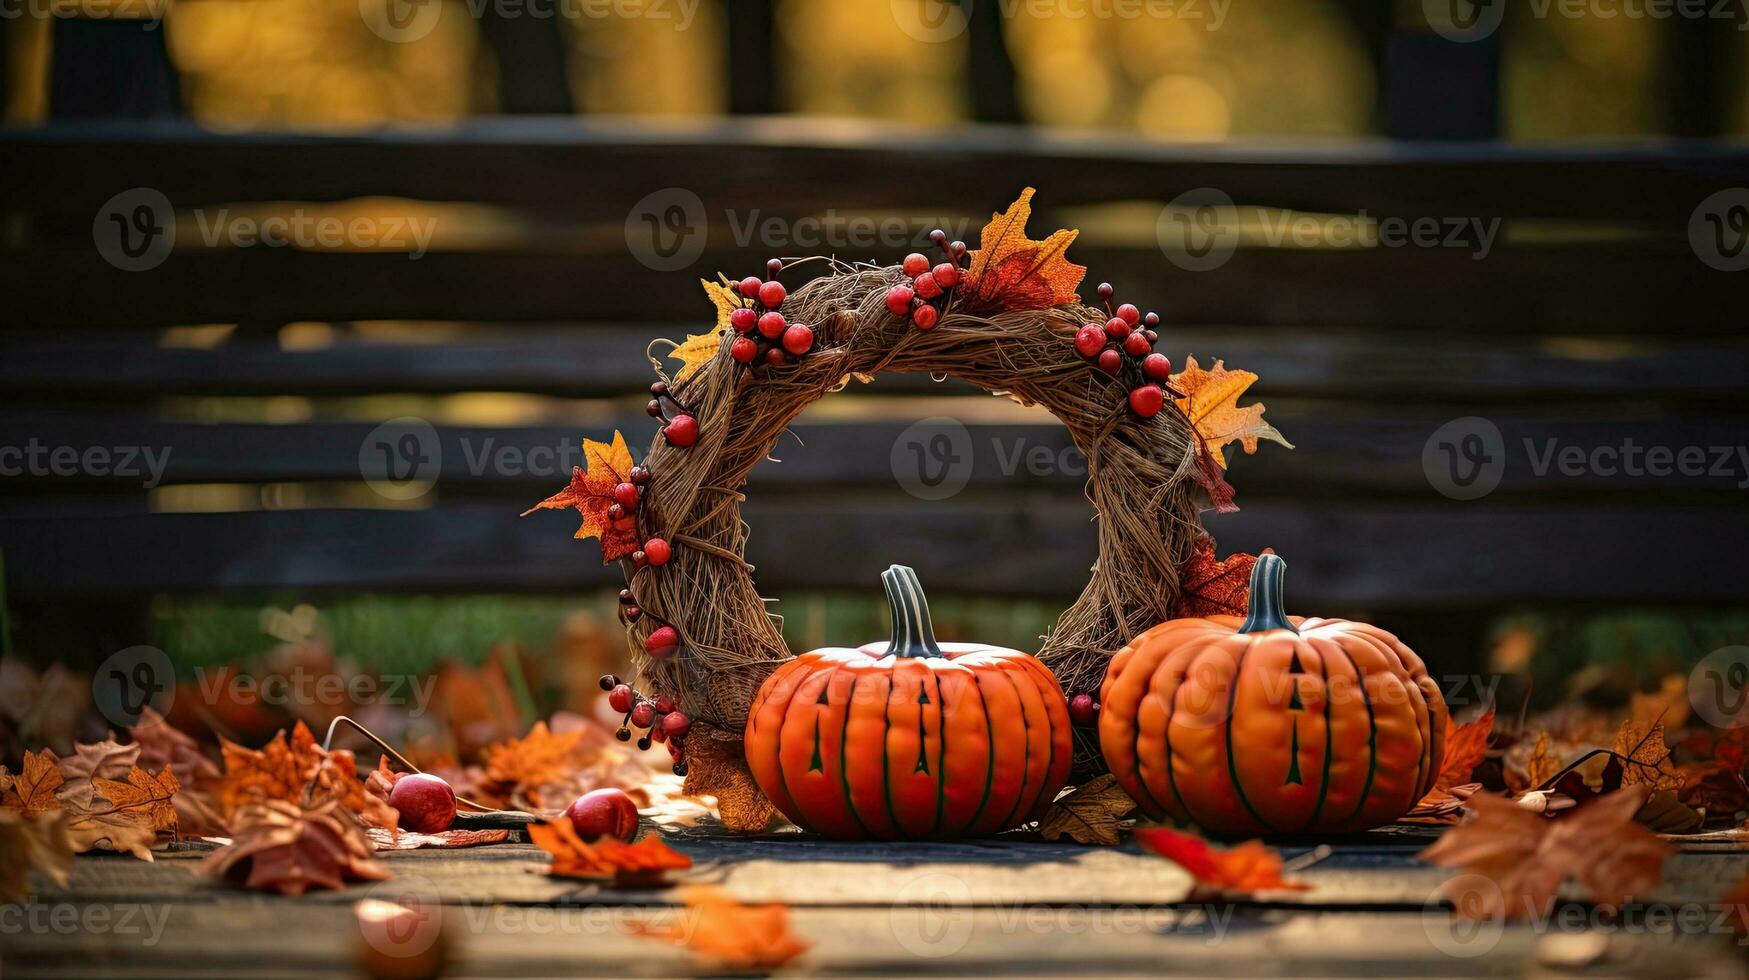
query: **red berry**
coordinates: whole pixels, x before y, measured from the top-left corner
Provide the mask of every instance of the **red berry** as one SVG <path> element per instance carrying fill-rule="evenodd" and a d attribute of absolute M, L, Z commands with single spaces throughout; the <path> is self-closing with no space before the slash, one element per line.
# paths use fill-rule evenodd
<path fill-rule="evenodd" d="M 738 286 L 738 290 L 742 296 L 749 298 L 756 298 L 762 282 L 757 276 L 748 276 L 739 282 Z"/>
<path fill-rule="evenodd" d="M 1143 319 L 1143 323 L 1146 327 L 1153 328 L 1158 326 L 1160 318 L 1156 312 L 1148 312 Z"/>
<path fill-rule="evenodd" d="M 1144 358 L 1141 366 L 1145 375 L 1150 378 L 1157 381 L 1164 381 L 1168 379 L 1171 373 L 1172 367 L 1170 360 L 1165 355 L 1158 353 L 1153 353 Z"/>
<path fill-rule="evenodd" d="M 766 364 L 771 367 L 782 367 L 789 359 L 787 353 L 779 346 L 770 348 L 766 351 L 765 358 Z"/>
<path fill-rule="evenodd" d="M 1139 332 L 1133 332 L 1124 338 L 1123 346 L 1126 353 L 1134 357 L 1142 357 L 1150 350 L 1150 346 L 1145 335 Z"/>
<path fill-rule="evenodd" d="M 665 625 L 652 631 L 644 642 L 646 653 L 654 659 L 663 660 L 672 655 L 679 646 L 679 636 L 674 627 Z M 663 699 L 658 698 L 657 711 L 664 713 L 668 710 L 660 707 Z"/>
<path fill-rule="evenodd" d="M 655 537 L 646 541 L 643 547 L 648 563 L 653 566 L 660 566 L 666 564 L 671 559 L 671 545 L 663 538 Z"/>
<path fill-rule="evenodd" d="M 635 567 L 642 568 L 647 564 L 647 557 L 643 551 L 640 549 L 633 552 L 630 557 Z"/>
<path fill-rule="evenodd" d="M 775 309 L 781 305 L 787 295 L 787 291 L 781 283 L 774 280 L 770 280 L 761 285 L 758 290 L 759 301 L 769 309 Z"/>
<path fill-rule="evenodd" d="M 902 263 L 902 269 L 907 276 L 914 278 L 922 274 L 930 269 L 930 262 L 927 256 L 914 252 L 906 256 Z"/>
<path fill-rule="evenodd" d="M 619 684 L 619 680 L 615 675 L 609 674 L 604 674 L 598 679 L 598 683 L 603 691 L 610 691 Z"/>
<path fill-rule="evenodd" d="M 758 320 L 758 329 L 761 334 L 768 339 L 775 340 L 783 334 L 788 323 L 782 313 L 772 311 L 761 315 Z"/>
<path fill-rule="evenodd" d="M 927 301 L 938 297 L 943 293 L 942 285 L 929 272 L 925 271 L 914 279 L 913 283 L 916 294 Z"/>
<path fill-rule="evenodd" d="M 655 702 L 657 714 L 666 714 L 674 710 L 675 706 L 671 697 L 664 694 L 657 697 Z"/>
<path fill-rule="evenodd" d="M 1123 318 L 1114 316 L 1106 322 L 1105 329 L 1109 336 L 1116 339 L 1121 339 L 1131 332 L 1131 325 Z"/>
<path fill-rule="evenodd" d="M 758 343 L 749 337 L 743 336 L 735 339 L 731 345 L 731 356 L 735 361 L 745 364 L 751 364 L 758 356 Z"/>
<path fill-rule="evenodd" d="M 1117 316 L 1133 327 L 1140 321 L 1140 313 L 1137 307 L 1132 304 L 1125 303 L 1119 306 L 1116 311 Z"/>
<path fill-rule="evenodd" d="M 624 520 L 627 515 L 625 508 L 621 504 L 617 503 L 610 504 L 607 510 L 607 517 L 611 523 L 617 524 Z"/>
<path fill-rule="evenodd" d="M 1087 324 L 1078 331 L 1075 337 L 1075 345 L 1078 352 L 1085 358 L 1096 358 L 1105 345 L 1107 338 L 1103 327 L 1098 324 Z"/>
<path fill-rule="evenodd" d="M 617 484 L 613 490 L 613 496 L 615 501 L 627 510 L 635 509 L 638 505 L 641 494 L 637 486 L 629 482 Z"/>
<path fill-rule="evenodd" d="M 1121 369 L 1122 357 L 1116 349 L 1107 349 L 1100 352 L 1097 359 L 1098 367 L 1108 373 L 1115 375 Z"/>
<path fill-rule="evenodd" d="M 886 298 L 886 306 L 893 315 L 902 317 L 908 315 L 915 293 L 909 285 L 902 284 L 893 286 L 888 292 Z"/>
<path fill-rule="evenodd" d="M 753 330 L 757 322 L 758 316 L 751 307 L 738 307 L 731 312 L 730 321 L 732 327 L 736 333 L 745 334 Z"/>
<path fill-rule="evenodd" d="M 924 330 L 932 329 L 937 323 L 939 316 L 938 312 L 933 306 L 923 305 L 916 308 L 912 313 L 912 319 L 917 328 Z"/>
<path fill-rule="evenodd" d="M 654 710 L 649 702 L 639 702 L 630 709 L 630 721 L 633 726 L 642 729 L 648 729 L 654 721 Z"/>
<path fill-rule="evenodd" d="M 626 712 L 630 710 L 634 702 L 633 690 L 629 685 L 622 683 L 613 688 L 609 695 L 610 706 L 617 712 Z"/>
<path fill-rule="evenodd" d="M 651 477 L 651 474 L 648 468 L 642 465 L 637 465 L 632 468 L 629 474 L 630 483 L 641 485 L 648 483 Z"/>
<path fill-rule="evenodd" d="M 621 613 L 627 622 L 635 622 L 642 616 L 641 607 L 634 604 L 622 607 Z"/>
<path fill-rule="evenodd" d="M 1148 384 L 1132 390 L 1129 396 L 1129 404 L 1132 411 L 1142 418 L 1151 418 L 1160 411 L 1164 403 L 1164 392 L 1158 385 Z"/>
<path fill-rule="evenodd" d="M 943 287 L 951 288 L 957 284 L 959 276 L 959 269 L 955 264 L 948 262 L 943 262 L 935 265 L 930 275 Z"/>
<path fill-rule="evenodd" d="M 799 356 L 806 353 L 812 348 L 814 337 L 812 329 L 804 324 L 792 324 L 787 328 L 782 337 L 783 348 L 791 354 Z"/>
<path fill-rule="evenodd" d="M 1093 724 L 1096 719 L 1097 705 L 1092 695 L 1084 692 L 1073 696 L 1069 701 L 1068 707 L 1071 718 L 1074 724 L 1084 726 Z"/>
<path fill-rule="evenodd" d="M 649 733 L 649 737 L 654 741 L 658 743 L 664 742 L 668 739 L 666 733 L 659 723 L 652 727 Z M 670 747 L 671 754 L 675 750 L 672 744 Z"/>
<path fill-rule="evenodd" d="M 410 773 L 399 776 L 391 789 L 388 802 L 399 814 L 399 824 L 402 829 L 425 834 L 439 833 L 451 827 L 456 815 L 456 798 L 452 786 L 441 777 L 422 773 Z"/>
<path fill-rule="evenodd" d="M 1159 341 L 1159 336 L 1157 331 L 1152 329 L 1148 329 L 1144 332 L 1151 346 Z"/>
<path fill-rule="evenodd" d="M 676 738 L 683 737 L 690 729 L 690 720 L 683 712 L 675 711 L 665 715 L 663 719 L 663 729 L 670 738 Z"/>
<path fill-rule="evenodd" d="M 682 413 L 673 417 L 661 431 L 670 444 L 679 448 L 691 447 L 696 441 L 698 436 L 698 423 L 692 415 Z"/>

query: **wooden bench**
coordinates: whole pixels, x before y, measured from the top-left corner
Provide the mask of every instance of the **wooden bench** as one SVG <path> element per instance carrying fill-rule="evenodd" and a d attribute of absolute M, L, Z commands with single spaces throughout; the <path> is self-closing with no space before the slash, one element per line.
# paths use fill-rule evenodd
<path fill-rule="evenodd" d="M 623 429 L 634 448 L 648 444 L 646 344 L 709 324 L 698 277 L 756 271 L 767 256 L 833 250 L 842 258 L 895 261 L 908 247 L 798 248 L 735 240 L 751 216 L 788 223 L 825 212 L 953 222 L 969 237 L 1024 184 L 1039 187 L 1035 228 L 1082 226 L 1072 257 L 1165 321 L 1162 350 L 1259 372 L 1253 393 L 1297 450 L 1268 446 L 1231 464 L 1242 513 L 1208 519 L 1224 550 L 1274 547 L 1294 560 L 1296 609 L 1384 618 L 1429 655 L 1473 659 L 1489 613 L 1524 604 L 1741 604 L 1735 556 L 1749 541 L 1743 464 L 1723 475 L 1539 474 L 1530 457 L 1554 447 L 1749 446 L 1749 344 L 1741 330 L 1744 279 L 1697 259 L 1687 231 L 1697 204 L 1720 189 L 1749 185 L 1749 149 L 1709 143 L 1574 150 L 1463 143 L 1199 147 L 973 127 L 946 137 L 811 120 L 740 120 L 666 126 L 529 119 L 360 136 L 221 135 L 170 122 L 90 123 L 0 134 L 7 239 L 0 274 L 4 445 L 157 447 L 171 451 L 161 490 L 145 491 L 138 475 L 0 477 L 0 546 L 20 623 L 74 624 L 161 592 L 574 591 L 618 582 L 559 517 L 517 519 L 565 478 L 475 465 L 482 449 L 553 447 Z M 1069 597 L 1084 579 L 1095 541 L 1066 434 L 1047 420 L 1008 414 L 964 385 L 886 376 L 816 408 L 750 489 L 751 557 L 765 590 L 868 589 L 880 567 L 904 559 L 926 578 L 986 594 Z M 1502 221 L 1490 253 L 1447 247 L 1271 247 L 1264 225 L 1215 271 L 1189 272 L 1167 260 L 1153 232 L 1160 205 L 1188 190 L 1213 187 L 1240 204 L 1317 215 Z M 396 208 L 440 221 L 431 253 L 200 246 L 198 218 L 265 203 Z M 384 417 L 433 414 L 442 453 L 432 494 L 394 509 L 362 488 L 360 445 Z M 181 244 L 150 272 L 121 271 L 93 247 L 93 218 L 120 191 L 157 189 L 180 213 Z M 966 490 L 943 502 L 917 500 L 894 479 L 892 448 L 911 422 L 940 414 L 966 419 L 974 446 Z M 1422 454 L 1442 424 L 1473 415 L 1497 424 L 1507 457 L 1498 489 L 1477 501 L 1449 500 L 1429 482 Z M 678 272 L 650 269 L 628 250 L 625 225 L 640 199 L 672 186 L 697 194 L 709 224 L 698 259 Z M 543 395 L 539 421 L 444 423 L 438 402 L 328 401 L 389 394 L 446 399 L 475 391 Z M 170 487 L 243 484 L 246 507 L 181 513 Z M 389 342 L 369 321 L 412 321 L 443 342 Z M 167 340 L 166 328 L 235 323 L 219 344 Z M 319 347 L 293 343 L 285 324 L 333 323 Z M 296 396 L 294 420 L 269 420 L 256 400 Z M 1015 448 L 1044 447 L 1049 466 L 1016 465 Z"/>

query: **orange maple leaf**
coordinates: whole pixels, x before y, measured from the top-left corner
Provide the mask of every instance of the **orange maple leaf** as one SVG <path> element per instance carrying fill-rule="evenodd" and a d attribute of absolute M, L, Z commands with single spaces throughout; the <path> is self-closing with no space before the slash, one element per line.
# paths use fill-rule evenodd
<path fill-rule="evenodd" d="M 1176 405 L 1190 422 L 1198 437 L 1193 476 L 1208 492 L 1218 513 L 1237 512 L 1233 489 L 1226 481 L 1222 472 L 1227 464 L 1223 447 L 1237 439 L 1247 454 L 1255 453 L 1259 439 L 1269 439 L 1289 448 L 1293 448 L 1277 430 L 1261 420 L 1265 406 L 1260 403 L 1240 408 L 1236 400 L 1258 379 L 1254 372 L 1227 370 L 1218 358 L 1210 370 L 1201 369 L 1194 356 L 1188 356 L 1184 371 L 1171 376 L 1171 386 L 1183 395 L 1175 399 Z"/>
<path fill-rule="evenodd" d="M 1280 853 L 1255 839 L 1225 850 L 1216 849 L 1201 837 L 1163 827 L 1136 828 L 1133 835 L 1143 849 L 1172 861 L 1189 872 L 1200 885 L 1224 892 L 1252 892 L 1270 890 L 1307 890 L 1311 885 L 1284 879 Z"/>
<path fill-rule="evenodd" d="M 1484 714 L 1464 724 L 1454 726 L 1448 713 L 1445 724 L 1444 759 L 1434 785 L 1434 792 L 1449 792 L 1452 787 L 1468 783 L 1473 770 L 1485 756 L 1496 713 L 1491 705 Z"/>
<path fill-rule="evenodd" d="M 583 733 L 581 729 L 561 734 L 552 733 L 545 721 L 537 721 L 525 737 L 492 744 L 487 751 L 486 774 L 490 779 L 525 789 L 564 780 L 580 766 L 581 760 L 577 758 Z"/>
<path fill-rule="evenodd" d="M 614 878 L 618 884 L 636 883 L 645 884 L 659 881 L 666 871 L 691 869 L 693 860 L 669 846 L 658 837 L 648 836 L 633 845 L 604 836 L 593 843 L 583 841 L 567 818 L 561 817 L 543 824 L 531 824 L 527 828 L 530 840 L 554 858 L 547 873 L 558 876 L 582 878 Z"/>
<path fill-rule="evenodd" d="M 1246 616 L 1249 604 L 1249 577 L 1258 557 L 1245 553 L 1235 553 L 1223 560 L 1216 559 L 1215 543 L 1212 538 L 1204 537 L 1198 541 L 1191 557 L 1179 570 L 1179 596 L 1172 606 L 1169 618 L 1187 618 L 1219 615 Z"/>
<path fill-rule="evenodd" d="M 217 792 L 227 814 L 247 804 L 277 799 L 301 806 L 310 800 L 330 796 L 339 797 L 348 809 L 379 825 L 392 825 L 394 811 L 382 801 L 366 793 L 364 783 L 358 779 L 355 757 L 347 750 L 324 751 L 306 725 L 300 719 L 289 734 L 282 730 L 260 750 L 251 749 L 221 738 L 221 752 L 226 774 Z"/>
<path fill-rule="evenodd" d="M 52 750 L 45 749 L 40 752 L 25 751 L 20 772 L 16 774 L 7 773 L 0 767 L 0 806 L 19 810 L 25 813 L 37 813 L 62 808 L 56 794 L 64 781 L 58 758 Z"/>
<path fill-rule="evenodd" d="M 1030 202 L 1035 190 L 1028 186 L 1004 213 L 994 214 L 981 231 L 980 248 L 969 252 L 970 266 L 962 272 L 954 300 L 960 311 L 971 313 L 987 313 L 1005 310 L 1039 309 L 1080 300 L 1076 289 L 1087 269 L 1066 260 L 1066 250 L 1079 234 L 1075 229 L 1058 229 L 1041 242 L 1028 239 L 1025 226 L 1031 212 Z"/>
<path fill-rule="evenodd" d="M 136 766 L 129 770 L 126 783 L 97 776 L 91 780 L 96 791 L 109 801 L 117 811 L 140 810 L 154 831 L 177 832 L 177 816 L 172 797 L 182 788 L 172 770 L 166 765 L 156 777 Z"/>
<path fill-rule="evenodd" d="M 752 906 L 741 904 L 720 888 L 708 886 L 692 886 L 680 890 L 679 896 L 690 913 L 682 922 L 633 923 L 635 934 L 680 944 L 717 963 L 745 970 L 770 970 L 781 966 L 810 948 L 812 944 L 799 938 L 790 929 L 790 907 L 780 904 Z"/>
<path fill-rule="evenodd" d="M 585 439 L 582 444 L 588 468 L 574 466 L 569 486 L 524 512 L 521 517 L 542 509 L 577 508 L 584 521 L 574 536 L 577 540 L 594 537 L 601 539 L 605 564 L 630 555 L 639 548 L 635 515 L 628 514 L 616 522 L 609 520 L 608 511 L 615 501 L 613 494 L 616 485 L 629 482 L 633 461 L 623 436 L 617 429 L 610 444 Z"/>

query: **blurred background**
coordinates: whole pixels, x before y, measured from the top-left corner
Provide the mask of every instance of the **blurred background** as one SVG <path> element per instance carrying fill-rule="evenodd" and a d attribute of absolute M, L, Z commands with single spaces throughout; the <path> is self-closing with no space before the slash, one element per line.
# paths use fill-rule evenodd
<path fill-rule="evenodd" d="M 1579 695 L 1610 705 L 1749 637 L 1749 607 L 1728 553 L 1747 543 L 1741 254 L 1749 229 L 1749 20 L 1737 6 L 1693 16 L 1623 15 L 1624 7 L 1293 0 L 781 0 L 6 0 L 0 26 L 3 349 L 0 493 L 7 757 L 22 743 L 61 745 L 103 723 L 71 709 L 125 650 L 161 649 L 182 685 L 219 674 L 446 678 L 440 729 L 459 753 L 595 696 L 595 677 L 625 661 L 613 595 L 622 583 L 565 515 L 516 515 L 564 485 L 580 439 L 624 431 L 637 456 L 649 442 L 647 344 L 705 330 L 714 316 L 697 280 L 757 273 L 773 254 L 896 262 L 938 226 L 965 240 L 1028 184 L 1039 186 L 1033 229 L 1082 228 L 1072 256 L 1164 322 L 1161 350 L 1261 374 L 1249 395 L 1298 449 L 1231 455 L 1241 512 L 1208 520 L 1225 553 L 1274 546 L 1294 563 L 1294 611 L 1365 618 L 1397 631 L 1449 677 L 1503 677 L 1501 716 Z M 1031 649 L 1083 583 L 1096 546 L 1081 461 L 1048 415 L 947 382 L 895 376 L 817 403 L 749 488 L 750 558 L 794 649 L 865 642 L 886 632 L 878 569 L 909 562 L 932 588 L 941 633 Z M 335 703 L 232 706 L 210 696 L 178 700 L 219 733 L 258 739 L 295 716 L 339 713 Z M 1618 465 L 1631 445 L 1704 452 L 1695 472 Z M 1496 470 L 1480 495 L 1442 471 L 1445 447 Z M 945 436 L 952 491 L 916 481 Z M 1217 262 L 1175 228 L 1211 217 Z M 373 720 L 394 733 L 415 713 L 379 697 Z M 1438 233 L 1406 244 L 1389 223 L 1420 220 Z"/>

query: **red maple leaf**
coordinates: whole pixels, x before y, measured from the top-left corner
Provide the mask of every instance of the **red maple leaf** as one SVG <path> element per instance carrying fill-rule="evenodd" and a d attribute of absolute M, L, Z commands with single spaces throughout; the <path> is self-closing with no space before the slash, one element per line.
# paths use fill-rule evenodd
<path fill-rule="evenodd" d="M 1030 201 L 1034 191 L 1029 186 L 1002 214 L 994 214 L 981 233 L 980 248 L 969 253 L 970 266 L 962 272 L 955 299 L 961 312 L 986 313 L 1007 310 L 1043 308 L 1079 300 L 1075 291 L 1087 269 L 1066 260 L 1066 250 L 1079 234 L 1075 229 L 1060 229 L 1041 241 L 1028 239 L 1025 226 L 1031 212 Z"/>
<path fill-rule="evenodd" d="M 617 522 L 609 519 L 609 508 L 615 503 L 614 490 L 620 484 L 629 482 L 633 461 L 622 434 L 616 430 L 611 444 L 584 439 L 583 446 L 587 468 L 574 466 L 570 484 L 564 489 L 524 512 L 522 517 L 539 509 L 577 508 L 584 520 L 574 537 L 580 539 L 595 537 L 601 539 L 605 564 L 631 555 L 640 547 L 635 515 L 627 514 Z"/>
<path fill-rule="evenodd" d="M 1223 560 L 1217 560 L 1213 538 L 1204 537 L 1198 541 L 1195 551 L 1179 570 L 1179 595 L 1171 609 L 1170 618 L 1188 618 L 1218 615 L 1245 616 L 1248 610 L 1250 573 L 1257 560 L 1256 556 L 1245 553 L 1236 553 Z"/>

